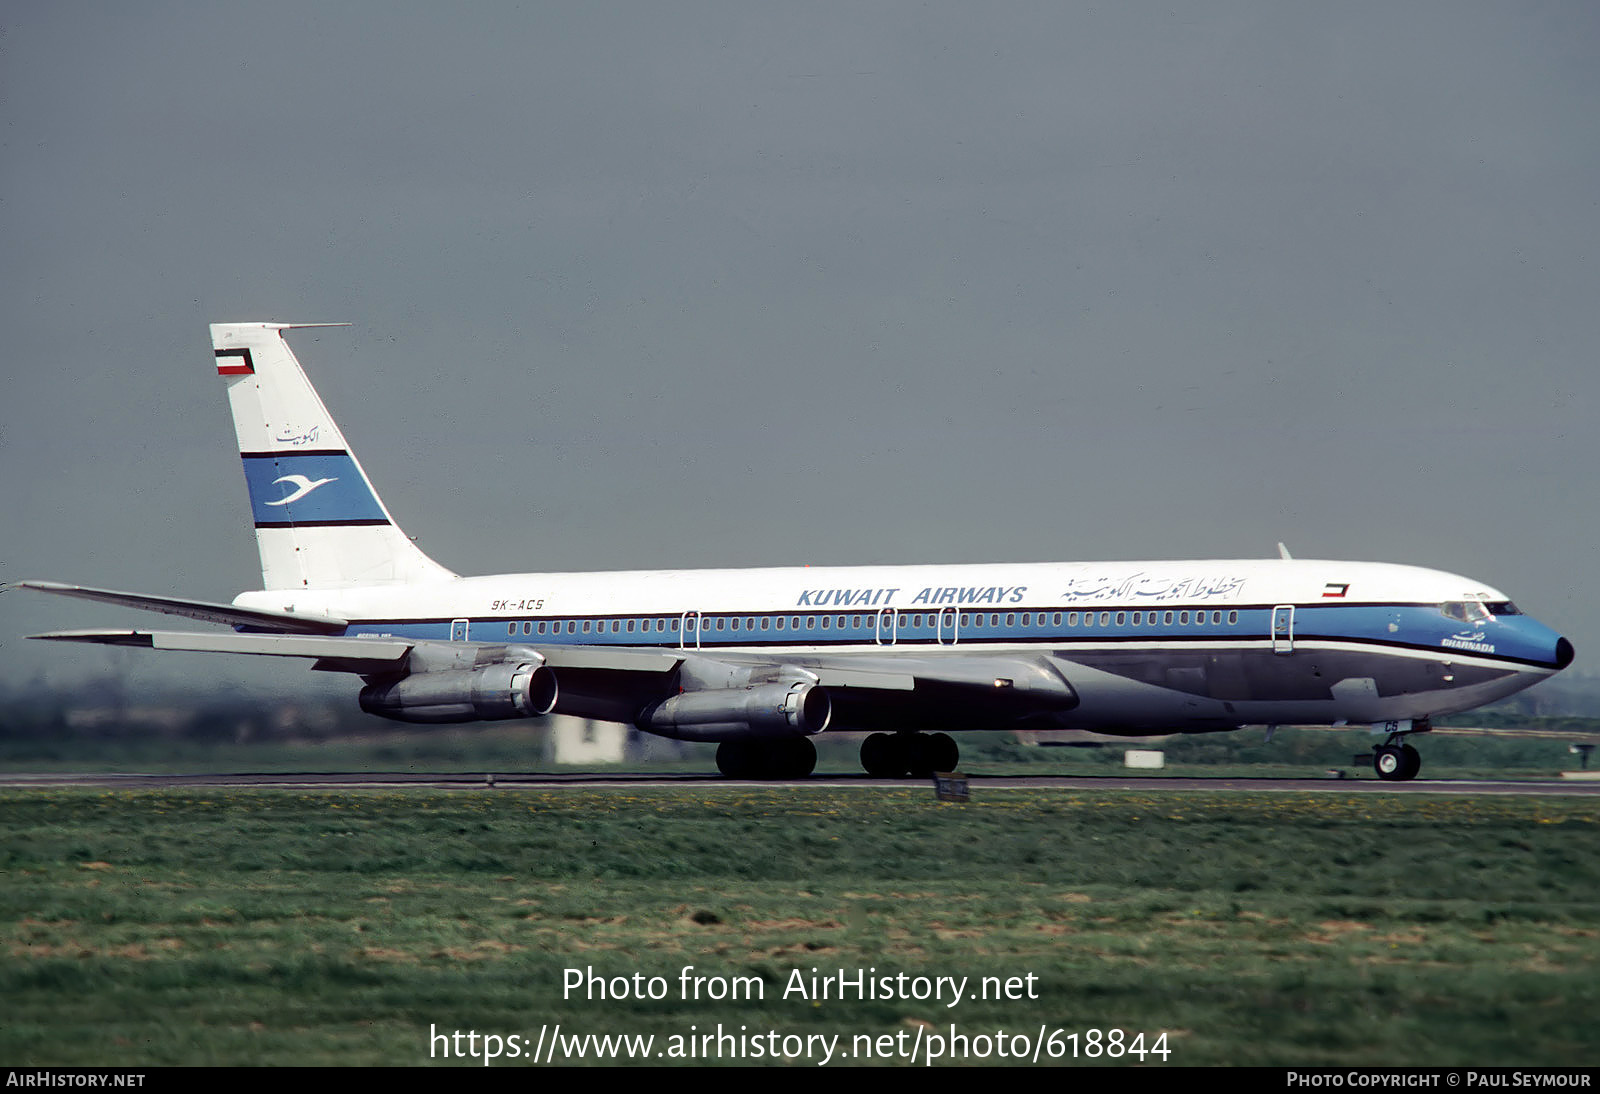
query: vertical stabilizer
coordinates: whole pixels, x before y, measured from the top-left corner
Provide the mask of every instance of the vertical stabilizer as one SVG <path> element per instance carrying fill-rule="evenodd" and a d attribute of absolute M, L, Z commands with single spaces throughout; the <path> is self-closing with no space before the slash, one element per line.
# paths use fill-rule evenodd
<path fill-rule="evenodd" d="M 282 336 L 296 324 L 212 324 L 211 329 L 217 370 L 226 382 L 253 515 L 265 589 L 327 588 L 440 581 L 456 576 L 424 555 L 397 527 Z"/>

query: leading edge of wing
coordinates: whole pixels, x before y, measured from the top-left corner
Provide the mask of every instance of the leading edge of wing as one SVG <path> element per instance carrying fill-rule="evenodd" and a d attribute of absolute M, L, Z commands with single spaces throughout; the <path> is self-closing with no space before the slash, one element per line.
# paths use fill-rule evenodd
<path fill-rule="evenodd" d="M 338 634 L 347 627 L 347 621 L 320 616 L 302 615 L 290 612 L 268 612 L 203 601 L 132 593 L 44 581 L 9 582 L 8 588 L 27 588 L 54 594 L 101 602 L 233 626 L 268 628 L 275 631 L 317 635 Z"/>

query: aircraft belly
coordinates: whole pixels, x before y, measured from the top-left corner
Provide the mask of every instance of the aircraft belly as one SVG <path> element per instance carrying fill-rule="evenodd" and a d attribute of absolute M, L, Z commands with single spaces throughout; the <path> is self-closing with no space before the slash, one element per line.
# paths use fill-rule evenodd
<path fill-rule="evenodd" d="M 620 672 L 603 669 L 563 667 L 556 671 L 559 693 L 553 712 L 576 717 L 632 724 L 639 713 L 647 704 L 661 700 L 671 694 L 663 674 Z"/>
<path fill-rule="evenodd" d="M 1483 686 L 1516 681 L 1515 670 L 1371 652 L 1335 650 L 1302 650 L 1289 657 L 1266 650 L 1243 649 L 1206 652 L 1164 652 L 1161 657 L 1114 651 L 1066 651 L 1057 655 L 1061 662 L 1192 695 L 1234 702 L 1316 702 L 1336 699 L 1341 681 L 1370 680 L 1376 696 L 1387 700 L 1425 693 L 1436 698 L 1443 692 L 1475 690 Z M 1070 667 L 1064 672 L 1077 682 Z"/>
<path fill-rule="evenodd" d="M 913 693 L 859 689 L 842 689 L 830 691 L 833 698 L 835 728 L 865 731 L 980 731 L 1017 729 L 1043 723 L 1054 725 L 1053 716 L 1070 704 L 993 689 L 983 690 L 933 681 L 919 680 Z"/>

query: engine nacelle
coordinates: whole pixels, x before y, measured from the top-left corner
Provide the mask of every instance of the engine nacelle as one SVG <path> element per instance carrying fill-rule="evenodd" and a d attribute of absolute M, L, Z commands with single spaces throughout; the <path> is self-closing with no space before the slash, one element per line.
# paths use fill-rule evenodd
<path fill-rule="evenodd" d="M 825 689 L 808 682 L 768 684 L 751 688 L 688 691 L 647 707 L 635 723 L 642 729 L 661 736 L 690 741 L 730 741 L 815 735 L 825 730 L 831 721 L 831 701 Z"/>
<path fill-rule="evenodd" d="M 534 662 L 500 663 L 476 669 L 455 669 L 416 673 L 394 681 L 367 685 L 359 694 L 360 707 L 368 713 L 398 721 L 436 724 L 538 717 L 550 713 L 556 704 L 559 689 L 553 671 Z"/>

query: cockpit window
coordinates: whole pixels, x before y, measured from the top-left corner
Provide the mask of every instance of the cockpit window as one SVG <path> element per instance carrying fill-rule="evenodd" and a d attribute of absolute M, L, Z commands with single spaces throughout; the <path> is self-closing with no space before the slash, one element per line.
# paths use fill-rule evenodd
<path fill-rule="evenodd" d="M 1522 614 L 1512 601 L 1485 602 L 1485 607 L 1495 616 L 1512 616 Z"/>
<path fill-rule="evenodd" d="M 1484 602 L 1473 600 L 1447 602 L 1440 605 L 1441 612 L 1447 617 L 1465 623 L 1474 625 L 1489 620 L 1491 616 L 1490 609 Z"/>

